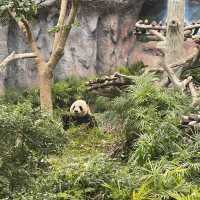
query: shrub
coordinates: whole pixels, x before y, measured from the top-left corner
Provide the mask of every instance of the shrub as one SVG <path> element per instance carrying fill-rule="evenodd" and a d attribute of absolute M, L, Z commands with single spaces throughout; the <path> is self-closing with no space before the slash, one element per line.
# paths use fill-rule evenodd
<path fill-rule="evenodd" d="M 38 110 L 33 110 L 31 104 L 27 103 L 15 105 L 0 105 L 0 175 L 0 197 L 8 197 L 15 191 L 20 190 L 31 183 L 31 181 L 41 173 L 43 168 L 48 168 L 48 163 L 46 162 L 46 158 L 49 154 L 54 153 L 58 153 L 66 143 L 66 137 L 60 122 L 55 120 L 51 117 L 47 115 L 42 113 Z"/>
<path fill-rule="evenodd" d="M 133 64 L 126 67 L 124 66 L 117 67 L 117 71 L 122 74 L 128 75 L 132 75 L 137 76 L 142 75 L 144 72 L 144 68 L 147 67 L 143 62 L 139 62 L 134 64 Z"/>
<path fill-rule="evenodd" d="M 73 77 L 71 77 L 66 80 L 55 83 L 53 87 L 53 99 L 54 107 L 57 108 L 69 108 L 74 101 L 78 99 L 85 98 L 86 89 L 84 80 L 81 80 L 77 78 Z"/>
<path fill-rule="evenodd" d="M 96 99 L 96 96 L 88 93 L 88 92 L 85 85 L 86 80 L 84 79 L 79 79 L 74 77 L 70 77 L 64 81 L 60 81 L 56 83 L 52 86 L 52 93 L 53 103 L 54 109 L 56 109 L 62 112 L 66 110 L 69 110 L 69 108 L 74 101 L 78 99 L 82 99 L 86 100 L 86 102 L 93 105 Z M 14 104 L 23 103 L 27 101 L 31 102 L 33 108 L 36 108 L 40 106 L 39 91 L 38 89 L 30 89 L 32 90 L 27 89 L 29 90 L 17 91 L 11 90 L 7 90 L 5 96 L 1 97 L 0 99 L 0 103 L 3 104 Z"/>
<path fill-rule="evenodd" d="M 5 95 L 0 97 L 0 104 L 4 104 L 15 105 L 24 103 L 28 101 L 30 102 L 33 108 L 36 108 L 40 106 L 39 91 L 38 89 L 23 90 L 19 90 L 7 89 L 5 93 Z"/>
<path fill-rule="evenodd" d="M 95 112 L 102 113 L 108 110 L 109 110 L 110 105 L 112 101 L 110 101 L 112 100 L 106 97 L 98 96 L 100 97 L 96 97 L 96 100 L 94 104 L 94 108 Z"/>
<path fill-rule="evenodd" d="M 126 148 L 128 149 L 127 160 L 127 165 L 132 178 L 135 183 L 130 186 L 134 189 L 132 195 L 132 200 L 157 200 L 164 199 L 168 200 L 199 199 L 199 185 L 200 181 L 199 177 L 200 171 L 199 158 L 199 130 L 194 131 L 181 129 L 180 125 L 180 119 L 183 114 L 193 110 L 190 106 L 191 100 L 178 91 L 172 89 L 168 90 L 159 87 L 152 84 L 153 77 L 149 75 L 143 75 L 139 77 L 135 77 L 135 85 L 131 86 L 121 97 L 116 98 L 113 102 L 112 112 L 108 114 L 117 124 L 121 121 L 122 127 L 121 133 L 126 135 Z"/>
<path fill-rule="evenodd" d="M 76 200 L 103 199 L 101 200 L 111 199 L 115 200 L 122 199 L 130 199 L 130 195 L 131 187 L 131 180 L 128 174 L 128 170 L 122 168 L 119 163 L 110 159 L 104 154 L 99 154 L 92 157 L 81 157 L 71 158 L 71 160 L 67 160 L 62 169 L 59 165 L 54 164 L 54 170 L 47 178 L 41 177 L 37 180 L 37 183 L 30 193 L 22 197 L 25 199 L 35 199 L 42 200 L 46 198 L 49 199 L 63 199 Z"/>
<path fill-rule="evenodd" d="M 152 82 L 154 78 L 152 75 L 143 75 L 135 78 L 135 85 L 131 86 L 121 97 L 118 97 L 105 106 L 105 98 L 99 98 L 99 110 L 103 111 L 108 110 L 104 117 L 105 121 L 112 121 L 114 127 L 118 127 L 118 132 L 121 126 L 121 135 L 125 135 L 127 151 L 124 152 L 127 159 L 122 161 L 117 158 L 111 158 L 100 151 L 104 152 L 105 146 L 101 145 L 98 139 L 102 137 L 102 133 L 96 129 L 88 131 L 82 127 L 77 128 L 73 127 L 68 130 L 71 140 L 71 148 L 65 151 L 64 155 L 60 158 L 50 159 L 51 169 L 37 178 L 26 192 L 13 195 L 14 199 L 40 200 L 47 199 L 53 199 L 88 200 L 92 199 L 103 200 L 165 200 L 198 200 L 200 191 L 200 156 L 199 152 L 200 148 L 200 135 L 198 130 L 194 131 L 181 129 L 179 126 L 180 117 L 185 113 L 192 110 L 188 105 L 190 104 L 190 99 L 174 89 L 167 90 L 154 85 Z M 6 184 L 7 180 L 1 178 Z"/>
<path fill-rule="evenodd" d="M 142 200 L 140 199 L 155 200 L 165 199 L 168 200 L 181 200 L 185 199 L 190 200 L 195 200 L 199 199 L 199 185 L 192 181 L 187 180 L 190 173 L 191 165 L 186 166 L 187 161 L 184 163 L 178 163 L 175 159 L 171 162 L 164 158 L 159 161 L 149 161 L 142 167 L 135 169 L 134 167 L 134 171 L 138 171 L 138 178 L 134 177 L 138 180 L 136 188 L 135 186 L 133 193 L 133 200 Z"/>
<path fill-rule="evenodd" d="M 153 84 L 152 81 L 154 78 L 150 75 L 143 75 L 135 78 L 135 85 L 129 87 L 128 91 L 121 96 L 115 99 L 112 104 L 111 112 L 109 112 L 107 116 L 115 120 L 117 126 L 120 121 L 122 128 L 122 132 L 126 134 L 127 145 L 129 145 L 128 149 L 135 148 L 135 154 L 140 161 L 159 157 L 167 152 L 169 154 L 173 152 L 176 145 L 173 147 L 172 141 L 176 141 L 180 139 L 181 130 L 178 128 L 179 126 L 180 117 L 189 109 L 190 104 L 189 99 L 178 91 L 174 90 L 167 90 Z M 159 142 L 159 146 L 155 145 Z M 161 149 L 161 144 L 164 146 Z"/>

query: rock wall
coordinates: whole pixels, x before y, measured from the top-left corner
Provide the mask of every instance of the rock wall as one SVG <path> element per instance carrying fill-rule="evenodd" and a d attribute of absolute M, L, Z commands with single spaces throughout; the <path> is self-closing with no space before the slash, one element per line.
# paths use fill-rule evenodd
<path fill-rule="evenodd" d="M 68 76 L 72 75 L 83 76 L 88 76 L 96 74 L 113 72 L 116 66 L 129 65 L 141 59 L 147 60 L 147 64 L 152 64 L 152 55 L 160 58 L 160 52 L 154 51 L 153 46 L 149 45 L 143 47 L 140 43 L 136 42 L 133 33 L 133 27 L 139 16 L 144 15 L 147 8 L 143 7 L 144 2 L 149 2 L 155 4 L 154 2 L 160 2 L 162 5 L 162 1 L 153 0 L 82 0 L 77 19 L 80 23 L 80 26 L 73 27 L 66 45 L 65 53 L 55 70 L 55 80 L 59 80 L 64 79 Z M 51 52 L 52 40 L 52 35 L 47 32 L 56 23 L 58 16 L 58 8 L 55 4 L 59 2 L 55 0 L 46 0 L 42 8 L 39 12 L 38 19 L 32 24 L 32 28 L 39 47 L 42 51 L 46 58 L 48 58 Z M 29 59 L 24 60 L 19 60 L 10 64 L 5 72 L 0 73 L 0 89 L 4 86 L 16 88 L 33 87 L 37 85 L 37 71 L 33 60 Z M 20 52 L 30 52 L 30 50 L 25 39 L 13 22 L 9 22 L 7 26 L 0 27 L 0 60 L 13 51 Z M 160 17 L 161 15 L 159 11 L 156 15 Z M 155 7 L 157 11 L 161 8 Z"/>
<path fill-rule="evenodd" d="M 134 47 L 134 36 L 132 33 L 132 29 L 136 21 L 142 6 L 143 0 L 82 0 L 77 19 L 80 22 L 80 26 L 73 28 L 71 32 L 65 49 L 65 53 L 58 65 L 55 71 L 55 80 L 64 79 L 68 76 L 74 74 L 78 76 L 89 76 L 98 73 L 106 73 L 112 71 L 116 65 L 125 65 L 129 64 L 128 58 L 130 53 Z M 1 74 L 0 78 L 1 82 L 0 87 L 3 85 L 16 88 L 31 87 L 37 85 L 37 71 L 33 60 L 29 59 L 24 60 L 19 60 L 10 64 L 5 72 Z M 47 31 L 55 24 L 58 17 L 58 10 L 55 0 L 49 0 L 40 11 L 38 16 L 38 20 L 32 24 L 32 29 L 37 40 L 38 46 L 42 51 L 47 59 L 51 51 L 52 41 L 52 36 Z M 13 51 L 20 52 L 30 52 L 30 50 L 25 39 L 18 29 L 14 22 L 10 22 L 6 27 L 0 27 L 0 57 L 1 59 Z"/>

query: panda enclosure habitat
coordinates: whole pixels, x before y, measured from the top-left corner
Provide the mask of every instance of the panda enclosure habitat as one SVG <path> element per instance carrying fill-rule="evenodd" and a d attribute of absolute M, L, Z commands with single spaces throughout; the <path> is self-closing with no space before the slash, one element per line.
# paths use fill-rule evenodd
<path fill-rule="evenodd" d="M 200 200 L 200 45 L 200 37 L 199 33 L 200 23 L 200 0 L 128 0 L 124 1 L 116 0 L 0 0 L 0 108 L 0 199 L 5 200 L 190 200 Z"/>

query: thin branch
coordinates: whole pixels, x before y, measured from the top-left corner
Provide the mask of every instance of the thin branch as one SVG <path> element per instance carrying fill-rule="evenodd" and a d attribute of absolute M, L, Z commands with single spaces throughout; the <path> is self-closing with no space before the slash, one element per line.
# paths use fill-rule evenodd
<path fill-rule="evenodd" d="M 174 71 L 171 67 L 166 65 L 165 63 L 163 66 L 163 67 L 166 72 L 168 75 L 168 76 L 173 84 L 177 87 L 180 88 L 182 88 L 182 86 L 181 82 L 176 75 Z"/>
<path fill-rule="evenodd" d="M 152 30 L 161 30 L 166 31 L 166 26 L 161 25 L 156 23 L 148 24 L 144 23 L 143 20 L 138 20 L 140 21 L 136 22 L 135 27 L 139 29 Z"/>
<path fill-rule="evenodd" d="M 165 34 L 167 27 L 161 23 L 158 23 L 154 21 L 151 24 L 147 21 L 149 20 L 142 21 L 144 20 L 140 20 L 135 24 L 136 30 L 136 34 L 138 35 L 144 34 L 144 32 L 145 30 L 147 35 L 149 31 L 150 32 L 154 34 L 152 35 L 157 35 L 162 41 L 165 37 L 165 36 L 159 32 L 164 32 L 164 34 Z M 184 28 L 184 37 L 187 38 L 193 38 L 193 36 L 197 34 L 199 29 L 200 29 L 200 22 L 194 22 L 190 25 L 185 25 Z M 161 34 L 156 34 L 158 33 L 153 31 L 159 31 L 157 32 Z M 137 32 L 140 31 L 141 29 L 141 32 Z"/>
<path fill-rule="evenodd" d="M 57 25 L 57 27 L 59 30 L 60 31 L 56 32 L 54 41 L 53 46 L 53 51 L 55 51 L 58 44 L 58 42 L 61 36 L 62 31 L 63 31 L 65 20 L 67 10 L 68 0 L 62 0 L 61 3 L 60 8 L 61 6 L 61 9 Z"/>
<path fill-rule="evenodd" d="M 15 16 L 16 14 L 10 11 L 9 12 L 10 16 L 13 18 L 18 25 L 20 29 L 26 36 L 28 40 L 28 42 L 31 48 L 33 53 L 34 53 L 36 57 L 35 58 L 36 63 L 40 62 L 44 59 L 37 46 L 36 40 L 35 40 L 31 30 L 31 28 L 27 20 L 23 18 L 19 21 L 16 20 Z"/>
<path fill-rule="evenodd" d="M 153 35 L 154 35 L 159 39 L 162 41 L 166 41 L 164 40 L 166 39 L 164 35 L 159 32 L 155 30 L 149 30 L 149 32 Z"/>
<path fill-rule="evenodd" d="M 31 46 L 33 52 L 38 52 L 38 48 L 36 44 L 36 42 L 34 38 L 29 24 L 27 20 L 26 19 L 22 19 L 21 21 L 23 24 L 27 34 L 27 38 L 29 43 Z"/>
<path fill-rule="evenodd" d="M 31 58 L 35 58 L 37 56 L 33 53 L 27 53 L 17 54 L 14 52 L 13 52 L 3 60 L 0 64 L 0 69 L 1 71 L 12 61 L 19 59 Z"/>
<path fill-rule="evenodd" d="M 128 86 L 134 84 L 134 77 L 121 74 L 117 72 L 112 75 L 108 77 L 99 78 L 88 82 L 86 84 L 88 91 L 90 91 L 101 96 L 114 97 L 120 95 L 122 90 L 126 89 Z"/>
<path fill-rule="evenodd" d="M 64 26 L 64 30 L 63 28 L 60 35 L 60 39 L 58 40 L 58 44 L 54 46 L 57 46 L 55 50 L 56 51 L 53 51 L 50 57 L 48 64 L 48 66 L 50 66 L 54 67 L 58 63 L 60 59 L 63 55 L 66 42 L 71 29 L 73 23 L 74 23 L 76 16 L 78 8 L 79 2 L 79 0 L 73 0 L 72 4 L 72 8 L 71 8 L 69 16 L 68 16 L 66 24 Z M 61 9 L 63 9 L 62 7 Z"/>
<path fill-rule="evenodd" d="M 196 29 L 199 29 L 200 27 L 200 23 L 199 22 L 195 22 L 191 25 L 189 25 L 184 27 L 184 31 Z"/>

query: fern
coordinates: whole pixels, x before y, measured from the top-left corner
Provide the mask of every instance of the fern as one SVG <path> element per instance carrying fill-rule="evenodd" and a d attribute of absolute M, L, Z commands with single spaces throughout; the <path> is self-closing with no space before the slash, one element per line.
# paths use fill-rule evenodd
<path fill-rule="evenodd" d="M 133 200 L 151 200 L 152 198 L 150 197 L 150 193 L 151 191 L 149 187 L 148 183 L 143 183 L 145 184 L 142 184 L 138 190 L 133 192 L 132 199 Z"/>
<path fill-rule="evenodd" d="M 199 200 L 200 198 L 200 190 L 199 189 L 195 189 L 190 193 L 192 194 L 186 195 L 177 193 L 173 193 L 169 195 L 176 200 Z"/>

